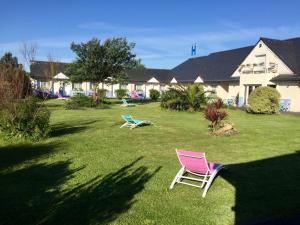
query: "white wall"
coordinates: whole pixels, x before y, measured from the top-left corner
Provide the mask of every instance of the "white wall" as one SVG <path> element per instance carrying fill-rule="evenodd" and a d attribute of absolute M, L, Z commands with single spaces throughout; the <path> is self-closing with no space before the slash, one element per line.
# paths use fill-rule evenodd
<path fill-rule="evenodd" d="M 299 112 L 300 112 L 300 83 L 297 84 L 289 82 L 285 82 L 278 85 L 277 85 L 276 89 L 280 92 L 282 100 L 283 99 L 289 99 L 291 100 L 290 111 Z"/>

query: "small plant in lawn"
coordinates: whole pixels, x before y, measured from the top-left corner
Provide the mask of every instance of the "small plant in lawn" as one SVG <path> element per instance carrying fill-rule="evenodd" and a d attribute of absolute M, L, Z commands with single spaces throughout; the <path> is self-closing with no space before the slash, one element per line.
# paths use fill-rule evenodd
<path fill-rule="evenodd" d="M 213 134 L 219 135 L 228 134 L 232 134 L 234 130 L 233 129 L 233 125 L 229 123 L 224 123 L 224 121 L 228 116 L 227 112 L 221 110 L 224 104 L 222 100 L 220 99 L 217 100 L 217 101 L 213 103 L 208 105 L 204 111 L 204 117 L 211 122 L 210 127 L 211 130 Z"/>
<path fill-rule="evenodd" d="M 158 90 L 152 89 L 150 91 L 150 99 L 153 101 L 157 101 L 160 96 L 160 92 Z"/>

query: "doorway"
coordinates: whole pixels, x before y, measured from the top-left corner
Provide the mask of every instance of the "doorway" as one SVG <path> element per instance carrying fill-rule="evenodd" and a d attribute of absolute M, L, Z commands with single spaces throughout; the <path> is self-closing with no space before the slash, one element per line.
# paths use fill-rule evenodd
<path fill-rule="evenodd" d="M 253 91 L 258 87 L 262 85 L 257 85 L 257 84 L 255 85 L 245 85 L 245 104 L 249 103 L 248 102 L 248 98 Z"/>

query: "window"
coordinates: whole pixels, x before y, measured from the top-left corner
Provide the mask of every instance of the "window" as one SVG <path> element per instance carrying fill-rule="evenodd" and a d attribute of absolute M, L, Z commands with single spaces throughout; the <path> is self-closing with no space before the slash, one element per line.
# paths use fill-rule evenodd
<path fill-rule="evenodd" d="M 257 55 L 256 57 L 255 64 L 257 64 L 257 66 L 265 66 L 266 60 L 266 55 L 265 54 L 263 55 Z"/>
<path fill-rule="evenodd" d="M 120 87 L 120 89 L 127 90 L 127 85 L 125 84 L 121 84 Z"/>
<path fill-rule="evenodd" d="M 78 90 L 82 89 L 82 83 L 73 83 L 73 89 Z"/>
<path fill-rule="evenodd" d="M 136 84 L 135 86 L 135 90 L 142 90 L 142 85 L 140 84 Z"/>
<path fill-rule="evenodd" d="M 278 85 L 266 85 L 268 86 L 276 89 L 276 86 Z"/>
<path fill-rule="evenodd" d="M 49 82 L 40 82 L 40 88 L 43 89 L 48 89 L 49 85 Z"/>

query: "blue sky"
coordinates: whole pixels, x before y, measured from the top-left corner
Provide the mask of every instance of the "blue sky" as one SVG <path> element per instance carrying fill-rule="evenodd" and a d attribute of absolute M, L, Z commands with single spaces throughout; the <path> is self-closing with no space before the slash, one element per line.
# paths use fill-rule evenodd
<path fill-rule="evenodd" d="M 197 56 L 204 55 L 213 52 L 255 44 L 261 36 L 282 39 L 300 36 L 300 1 L 294 0 L 254 0 L 250 1 L 216 0 L 203 1 L 197 0 L 176 1 L 166 0 L 137 1 L 133 0 L 121 1 L 110 0 L 106 1 L 65 1 L 61 0 L 41 1 L 1 0 L 0 25 L 0 55 L 9 50 L 20 57 L 19 47 L 22 42 L 30 42 L 38 44 L 37 60 L 46 60 L 49 53 L 59 61 L 70 62 L 76 57 L 69 48 L 71 42 L 81 42 L 96 37 L 102 40 L 111 37 L 125 37 L 130 41 L 136 43 L 134 51 L 147 67 L 156 68 L 171 68 L 191 57 L 191 47 L 193 43 L 197 43 Z"/>

